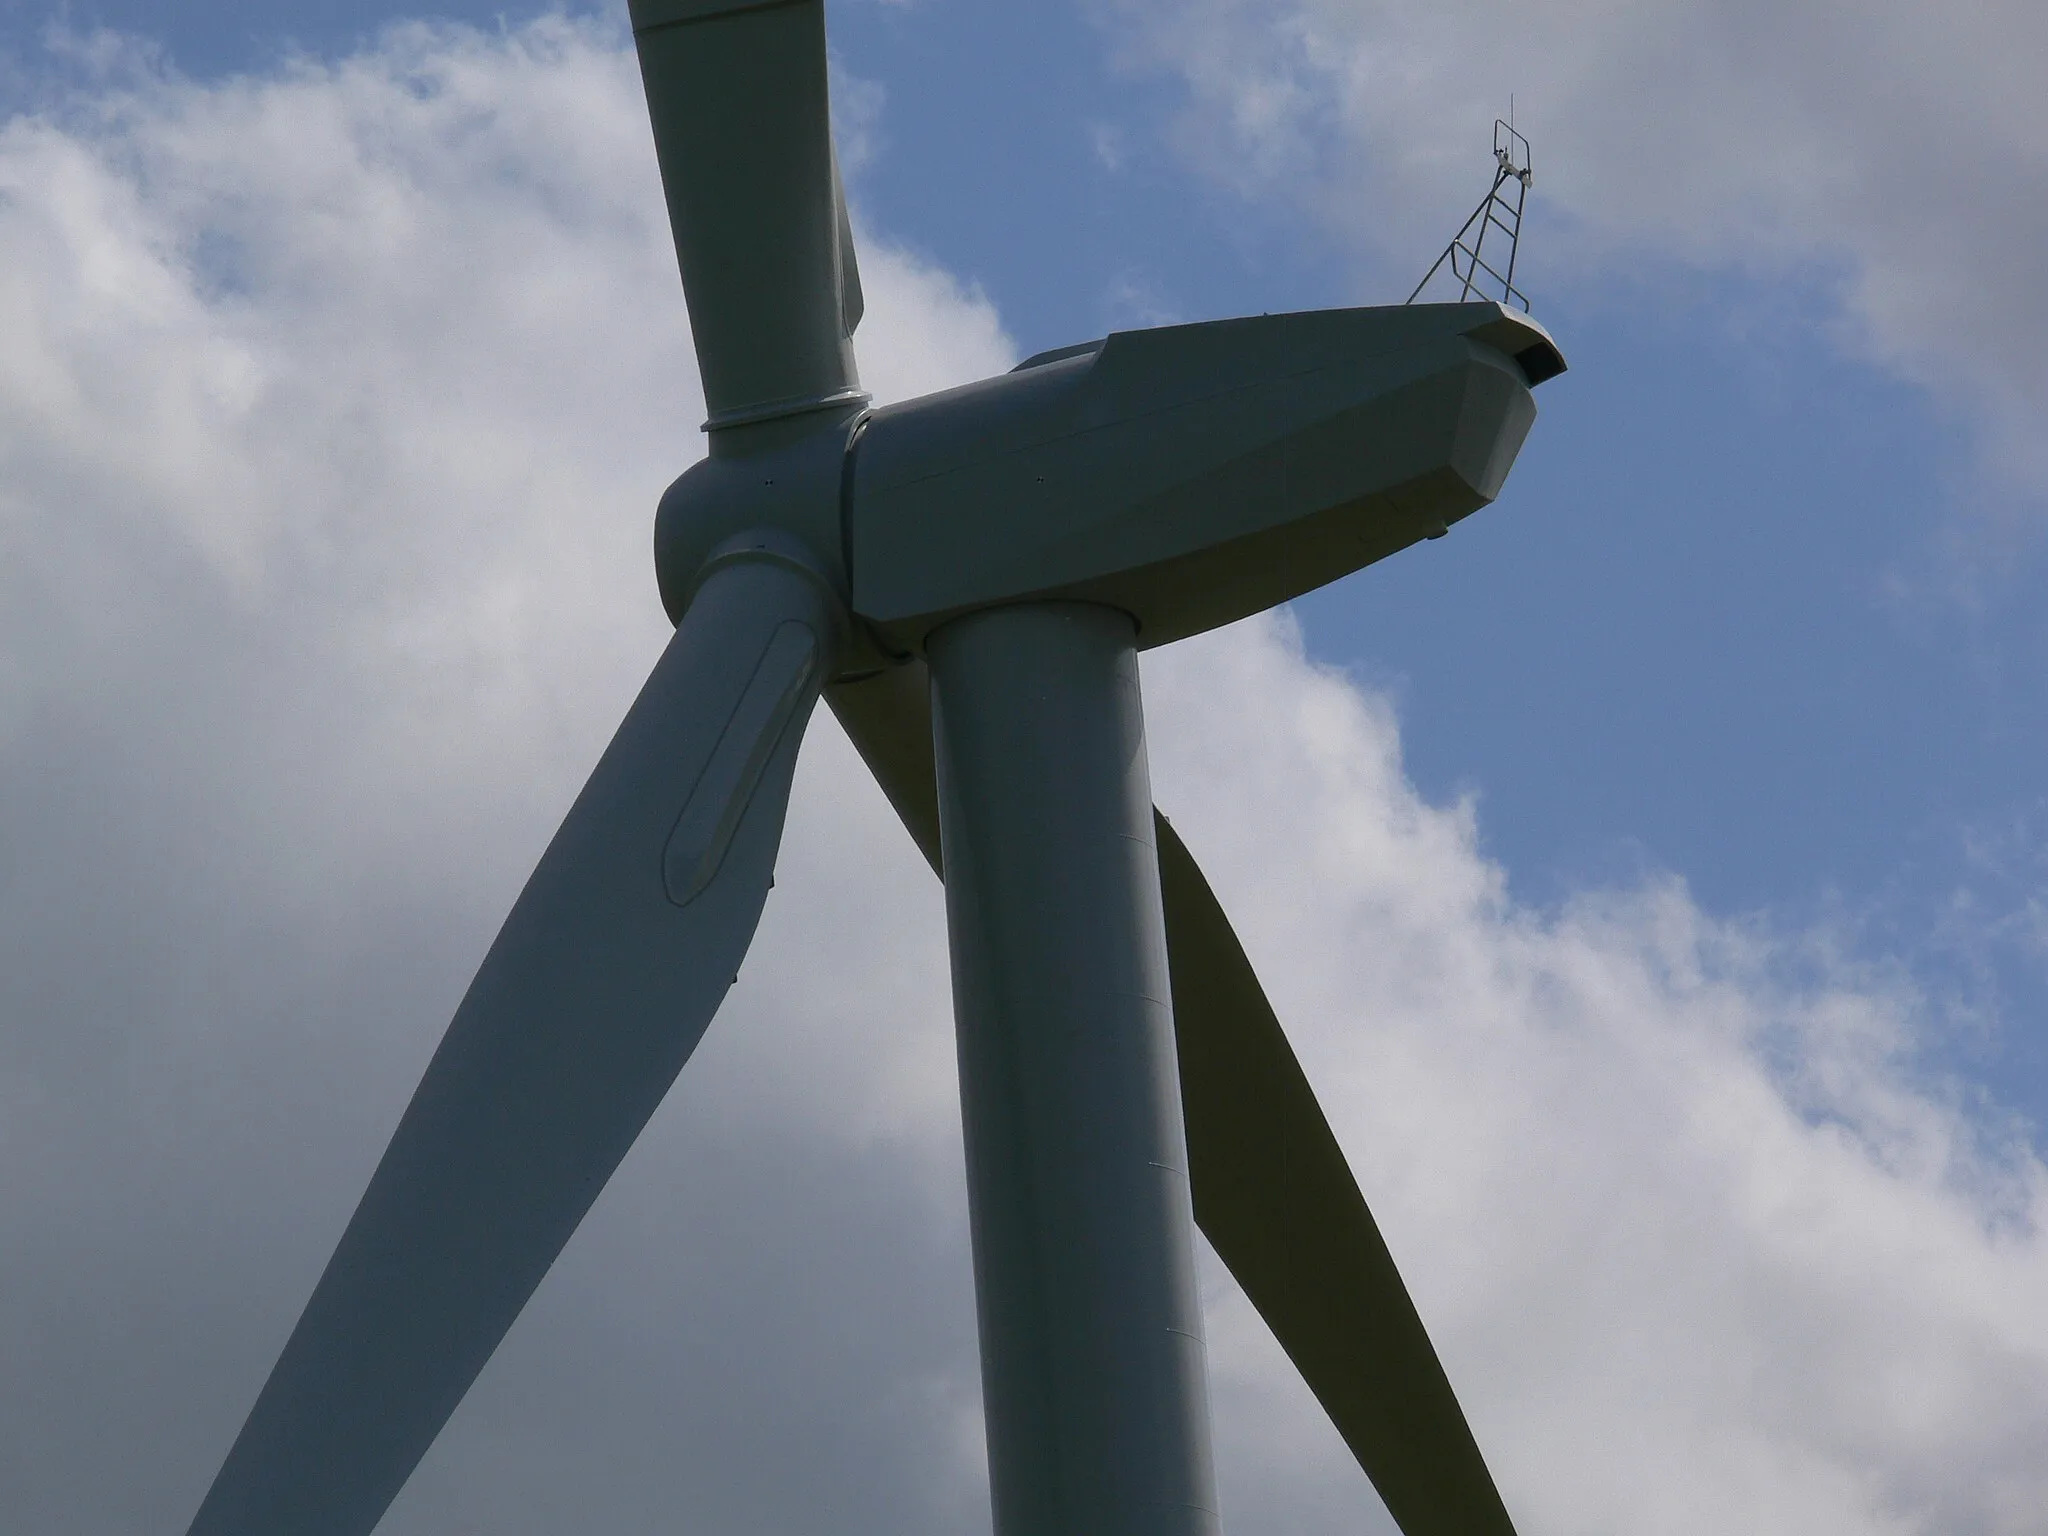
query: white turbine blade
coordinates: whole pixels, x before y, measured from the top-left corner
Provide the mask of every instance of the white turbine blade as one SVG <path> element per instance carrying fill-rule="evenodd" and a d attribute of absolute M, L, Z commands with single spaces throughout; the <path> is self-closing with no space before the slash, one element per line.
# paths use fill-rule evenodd
<path fill-rule="evenodd" d="M 509 916 L 447 1032 L 351 1222 L 191 1528 L 194 1536 L 368 1536 L 518 1315 L 687 1060 L 734 980 L 770 888 L 800 738 L 836 650 L 838 615 L 820 587 L 787 566 L 749 560 L 719 567 L 708 579 Z"/>
<path fill-rule="evenodd" d="M 1193 1199 L 1197 1223 L 1310 1386 L 1406 1536 L 1515 1536 L 1513 1526 L 1456 1396 L 1376 1223 L 1231 925 L 1185 845 L 1161 817 L 1159 851 Z"/>
<path fill-rule="evenodd" d="M 630 11 L 711 423 L 730 424 L 860 397 L 849 335 L 860 314 L 859 292 L 831 140 L 822 0 L 631 0 Z"/>

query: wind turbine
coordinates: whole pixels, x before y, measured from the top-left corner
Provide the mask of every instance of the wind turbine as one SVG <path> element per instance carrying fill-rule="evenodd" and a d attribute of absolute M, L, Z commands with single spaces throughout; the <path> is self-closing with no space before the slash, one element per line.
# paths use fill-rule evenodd
<path fill-rule="evenodd" d="M 1198 1222 L 1333 1419 L 1406 1536 L 1513 1536 L 1509 1518 L 1398 1272 L 1232 929 L 1191 856 L 1151 803 L 1135 654 L 1275 605 L 1429 536 L 1494 498 L 1535 416 L 1530 389 L 1565 366 L 1539 325 L 1490 302 L 1264 316 L 1127 333 L 1033 357 L 1001 377 L 874 411 L 859 387 L 851 347 L 862 297 L 829 127 L 823 0 L 631 0 L 631 14 L 707 403 L 710 454 L 668 489 L 656 520 L 656 572 L 676 632 L 493 943 L 302 1316 L 190 1528 L 191 1536 L 367 1536 L 467 1391 L 688 1059 L 735 977 L 768 894 L 801 735 L 822 694 L 946 887 L 995 1531 L 1002 1536 L 1207 1536 L 1218 1531 L 1191 1231 Z"/>

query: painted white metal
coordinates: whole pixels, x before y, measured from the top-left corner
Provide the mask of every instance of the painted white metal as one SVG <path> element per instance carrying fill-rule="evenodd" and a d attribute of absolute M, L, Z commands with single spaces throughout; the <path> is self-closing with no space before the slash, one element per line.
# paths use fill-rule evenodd
<path fill-rule="evenodd" d="M 1104 606 L 1057 602 L 992 609 L 957 620 L 932 636 L 933 715 L 996 1536 L 1219 1536 L 1164 925 L 1132 619 Z"/>

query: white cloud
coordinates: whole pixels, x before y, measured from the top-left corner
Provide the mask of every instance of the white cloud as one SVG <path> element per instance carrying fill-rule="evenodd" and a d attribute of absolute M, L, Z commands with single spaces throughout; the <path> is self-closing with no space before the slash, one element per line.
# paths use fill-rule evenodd
<path fill-rule="evenodd" d="M 1183 78 L 1192 100 L 1180 130 L 1197 161 L 1252 193 L 1300 194 L 1366 252 L 1389 290 L 1417 277 L 1483 190 L 1488 127 L 1515 96 L 1519 122 L 1535 143 L 1538 197 L 1529 253 L 1536 291 L 1597 283 L 1637 295 L 1626 269 L 1644 258 L 1804 281 L 1815 320 L 1846 349 L 1935 388 L 1957 414 L 1979 416 L 1995 460 L 2040 490 L 2048 476 L 2038 423 L 2048 403 L 2048 368 L 2037 339 L 2048 330 L 2048 293 L 2038 279 L 2048 235 L 2048 105 L 2035 67 L 2048 52 L 2048 11 L 2020 0 L 1952 9 L 1901 1 L 1715 5 L 1573 0 L 1534 6 L 1479 0 L 1418 8 L 1363 0 L 1182 0 L 1164 5 L 1095 0 L 1127 60 Z"/>
<path fill-rule="evenodd" d="M 0 1066 L 0 1527 L 41 1534 L 177 1528 L 201 1495 L 497 920 L 662 641 L 646 546 L 654 497 L 696 448 L 700 407 L 630 59 L 613 32 L 554 20 L 503 35 L 404 27 L 352 60 L 208 86 L 163 80 L 116 50 L 100 83 L 0 139 Z M 2048 1426 L 2042 1167 L 1907 1066 L 1924 1011 L 1904 981 L 1801 937 L 1712 919 L 1674 883 L 1595 893 L 1554 914 L 1517 907 L 1476 849 L 1473 809 L 1418 800 L 1385 702 L 1303 662 L 1283 624 L 1260 621 L 1148 661 L 1160 795 L 1212 871 L 1338 1124 L 1528 1535 L 1569 1531 L 2032 1532 L 2048 1499 L 2037 1452 Z M 776 897 L 727 1015 L 388 1523 L 389 1530 L 609 1528 L 957 1530 L 981 1524 L 973 1347 L 938 890 L 825 720 L 806 751 Z M 1212 1273 L 1220 1433 L 1232 1527 L 1356 1530 L 1364 1487 L 1269 1341 Z M 869 239 L 863 366 L 887 395 L 1000 368 L 1010 348 L 986 303 Z"/>
<path fill-rule="evenodd" d="M 1533 1531 L 2032 1531 L 2048 1498 L 2036 1451 L 2048 1429 L 2048 1327 L 2030 1301 L 2048 1281 L 2048 1177 L 2024 1141 L 1972 1120 L 1908 1067 L 1922 1009 L 1903 981 L 1832 955 L 1821 935 L 1777 935 L 1707 917 L 1675 882 L 1591 894 L 1551 915 L 1510 904 L 1498 871 L 1477 856 L 1471 808 L 1422 805 L 1400 775 L 1398 734 L 1384 704 L 1303 663 L 1285 631 L 1206 638 L 1158 661 L 1149 677 L 1161 798 L 1211 865 L 1416 1290 L 1513 1505 Z M 1250 1400 L 1272 1395 L 1270 1353 L 1226 1330 L 1256 1379 L 1232 1388 Z"/>

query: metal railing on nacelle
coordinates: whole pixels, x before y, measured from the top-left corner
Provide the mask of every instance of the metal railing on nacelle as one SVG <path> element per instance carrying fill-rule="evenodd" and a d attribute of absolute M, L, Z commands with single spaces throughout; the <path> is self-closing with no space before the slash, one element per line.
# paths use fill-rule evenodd
<path fill-rule="evenodd" d="M 1496 120 L 1494 137 L 1495 176 L 1487 194 L 1404 302 L 1413 303 L 1448 264 L 1452 279 L 1459 284 L 1458 302 L 1469 302 L 1475 295 L 1530 312 L 1530 300 L 1515 283 L 1520 228 L 1527 194 L 1533 178 L 1529 142 L 1505 120 Z M 1496 228 L 1507 241 L 1505 272 L 1486 259 L 1487 234 Z"/>

